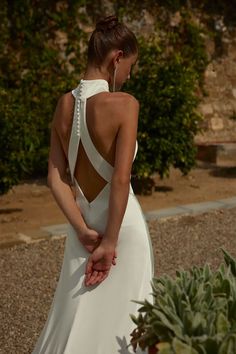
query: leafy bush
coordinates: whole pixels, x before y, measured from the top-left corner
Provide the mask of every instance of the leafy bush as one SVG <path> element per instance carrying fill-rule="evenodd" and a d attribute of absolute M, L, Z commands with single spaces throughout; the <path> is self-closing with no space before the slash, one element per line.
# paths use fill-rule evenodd
<path fill-rule="evenodd" d="M 153 278 L 152 285 L 154 302 L 152 304 L 146 300 L 144 301 L 134 301 L 141 304 L 138 317 L 130 315 L 136 326 L 135 330 L 132 333 L 132 344 L 135 349 L 137 344 L 143 349 L 154 346 L 158 349 L 158 353 L 163 354 L 225 354 L 236 353 L 236 260 L 231 257 L 227 252 L 223 250 L 226 267 L 223 263 L 214 273 L 207 264 L 203 267 L 199 267 L 193 266 L 190 271 L 177 271 L 175 280 L 167 276 L 163 276 L 159 278 Z"/>
<path fill-rule="evenodd" d="M 194 144 L 194 137 L 198 129 L 198 124 L 201 116 L 195 111 L 198 101 L 195 91 L 197 82 L 195 72 L 190 68 L 183 66 L 183 58 L 177 55 L 173 55 L 172 59 L 159 62 L 160 50 L 156 44 L 140 41 L 140 51 L 139 68 L 128 85 L 128 90 L 134 93 L 140 103 L 141 108 L 140 112 L 138 137 L 139 147 L 139 152 L 134 167 L 134 174 L 140 177 L 149 177 L 153 172 L 157 172 L 162 176 L 167 174 L 171 165 L 178 168 L 184 173 L 188 172 L 195 164 L 195 158 L 196 150 Z"/>
<path fill-rule="evenodd" d="M 76 86 L 78 73 L 82 69 L 84 61 L 76 60 L 73 56 L 69 62 L 74 68 L 74 73 L 68 71 L 68 58 L 72 51 L 79 55 L 79 46 L 82 42 L 83 33 L 72 20 L 71 14 L 77 13 L 79 1 L 63 12 L 56 8 L 56 2 L 50 3 L 43 1 L 34 8 L 35 1 L 22 0 L 15 2 L 4 1 L 1 7 L 1 15 L 4 20 L 2 24 L 2 36 L 0 42 L 1 51 L 0 56 L 1 68 L 0 91 L 0 145 L 1 149 L 0 166 L 0 193 L 3 193 L 24 177 L 45 176 L 47 172 L 47 163 L 49 146 L 50 124 L 57 100 L 62 94 Z M 71 30 L 68 36 L 68 44 L 66 48 L 67 53 L 65 58 L 61 57 L 56 42 L 56 30 L 66 30 L 69 25 Z M 70 37 L 73 37 L 73 43 L 69 42 Z"/>

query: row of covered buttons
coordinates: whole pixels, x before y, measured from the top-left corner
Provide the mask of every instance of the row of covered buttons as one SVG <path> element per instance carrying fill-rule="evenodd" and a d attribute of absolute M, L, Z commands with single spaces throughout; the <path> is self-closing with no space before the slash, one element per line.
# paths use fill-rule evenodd
<path fill-rule="evenodd" d="M 77 89 L 76 95 L 77 99 L 76 102 L 77 100 L 77 108 L 76 106 L 77 118 L 76 120 L 77 124 L 76 128 L 77 130 L 77 136 L 80 136 L 80 101 L 82 93 L 83 88 L 83 84 L 81 81 L 80 84 L 78 88 Z"/>

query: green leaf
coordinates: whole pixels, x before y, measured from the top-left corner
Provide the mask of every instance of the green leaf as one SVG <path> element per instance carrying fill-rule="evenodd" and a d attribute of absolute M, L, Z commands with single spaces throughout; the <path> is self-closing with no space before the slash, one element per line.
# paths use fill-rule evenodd
<path fill-rule="evenodd" d="M 158 352 L 158 354 L 174 354 L 174 353 L 171 347 L 170 343 L 165 342 L 161 342 L 157 344 Z"/>
<path fill-rule="evenodd" d="M 230 323 L 226 317 L 222 312 L 220 312 L 217 317 L 216 322 L 216 329 L 218 333 L 227 333 L 229 331 L 230 327 Z"/>
<path fill-rule="evenodd" d="M 139 323 L 138 318 L 132 314 L 130 314 L 130 317 L 135 324 L 138 325 Z"/>
<path fill-rule="evenodd" d="M 195 314 L 193 318 L 192 325 L 192 329 L 194 333 L 200 326 L 202 326 L 203 323 L 206 323 L 206 321 L 203 315 L 199 312 L 195 313 Z"/>
<path fill-rule="evenodd" d="M 227 336 L 226 336 L 221 345 L 219 349 L 218 354 L 232 354 L 236 353 L 236 334 L 231 334 Z"/>
<path fill-rule="evenodd" d="M 234 276 L 236 276 L 236 259 L 233 258 L 227 251 L 222 248 L 221 249 L 224 255 L 224 259 L 226 264 L 231 268 L 231 271 Z"/>
<path fill-rule="evenodd" d="M 174 338 L 173 341 L 173 347 L 175 354 L 198 354 L 198 352 L 193 348 L 191 346 L 184 343 L 177 338 Z"/>

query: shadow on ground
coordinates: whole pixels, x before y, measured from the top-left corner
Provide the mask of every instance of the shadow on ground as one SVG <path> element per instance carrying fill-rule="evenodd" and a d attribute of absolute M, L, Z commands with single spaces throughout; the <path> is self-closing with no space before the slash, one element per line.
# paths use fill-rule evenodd
<path fill-rule="evenodd" d="M 217 167 L 209 172 L 209 176 L 210 175 L 214 177 L 232 178 L 236 178 L 236 167 Z"/>
<path fill-rule="evenodd" d="M 173 191 L 173 187 L 167 186 L 155 186 L 155 192 L 164 192 L 162 193 Z"/>
<path fill-rule="evenodd" d="M 17 212 L 22 212 L 23 209 L 21 208 L 0 208 L 0 215 L 3 214 L 9 214 Z"/>

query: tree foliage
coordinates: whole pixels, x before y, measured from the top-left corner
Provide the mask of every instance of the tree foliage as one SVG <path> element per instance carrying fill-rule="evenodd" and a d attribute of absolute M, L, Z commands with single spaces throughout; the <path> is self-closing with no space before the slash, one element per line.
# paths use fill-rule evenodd
<path fill-rule="evenodd" d="M 79 29 L 75 21 L 75 16 L 79 7 L 79 2 L 72 2 L 70 7 L 63 10 L 56 6 L 56 2 L 24 0 L 10 2 L 6 1 L 2 3 L 1 15 L 3 19 L 2 26 L 2 36 L 0 42 L 1 51 L 0 58 L 1 68 L 0 91 L 0 139 L 1 143 L 0 172 L 0 192 L 4 192 L 23 177 L 42 176 L 46 174 L 47 168 L 47 160 L 49 147 L 50 123 L 57 99 L 76 85 L 78 72 L 80 74 L 85 60 L 80 58 L 80 45 L 84 37 L 83 31 Z M 65 57 L 60 56 L 56 35 L 58 30 L 64 31 L 70 28 Z M 74 68 L 74 72 L 68 71 L 68 61 Z M 72 52 L 77 54 L 69 62 L 68 59 Z"/>

